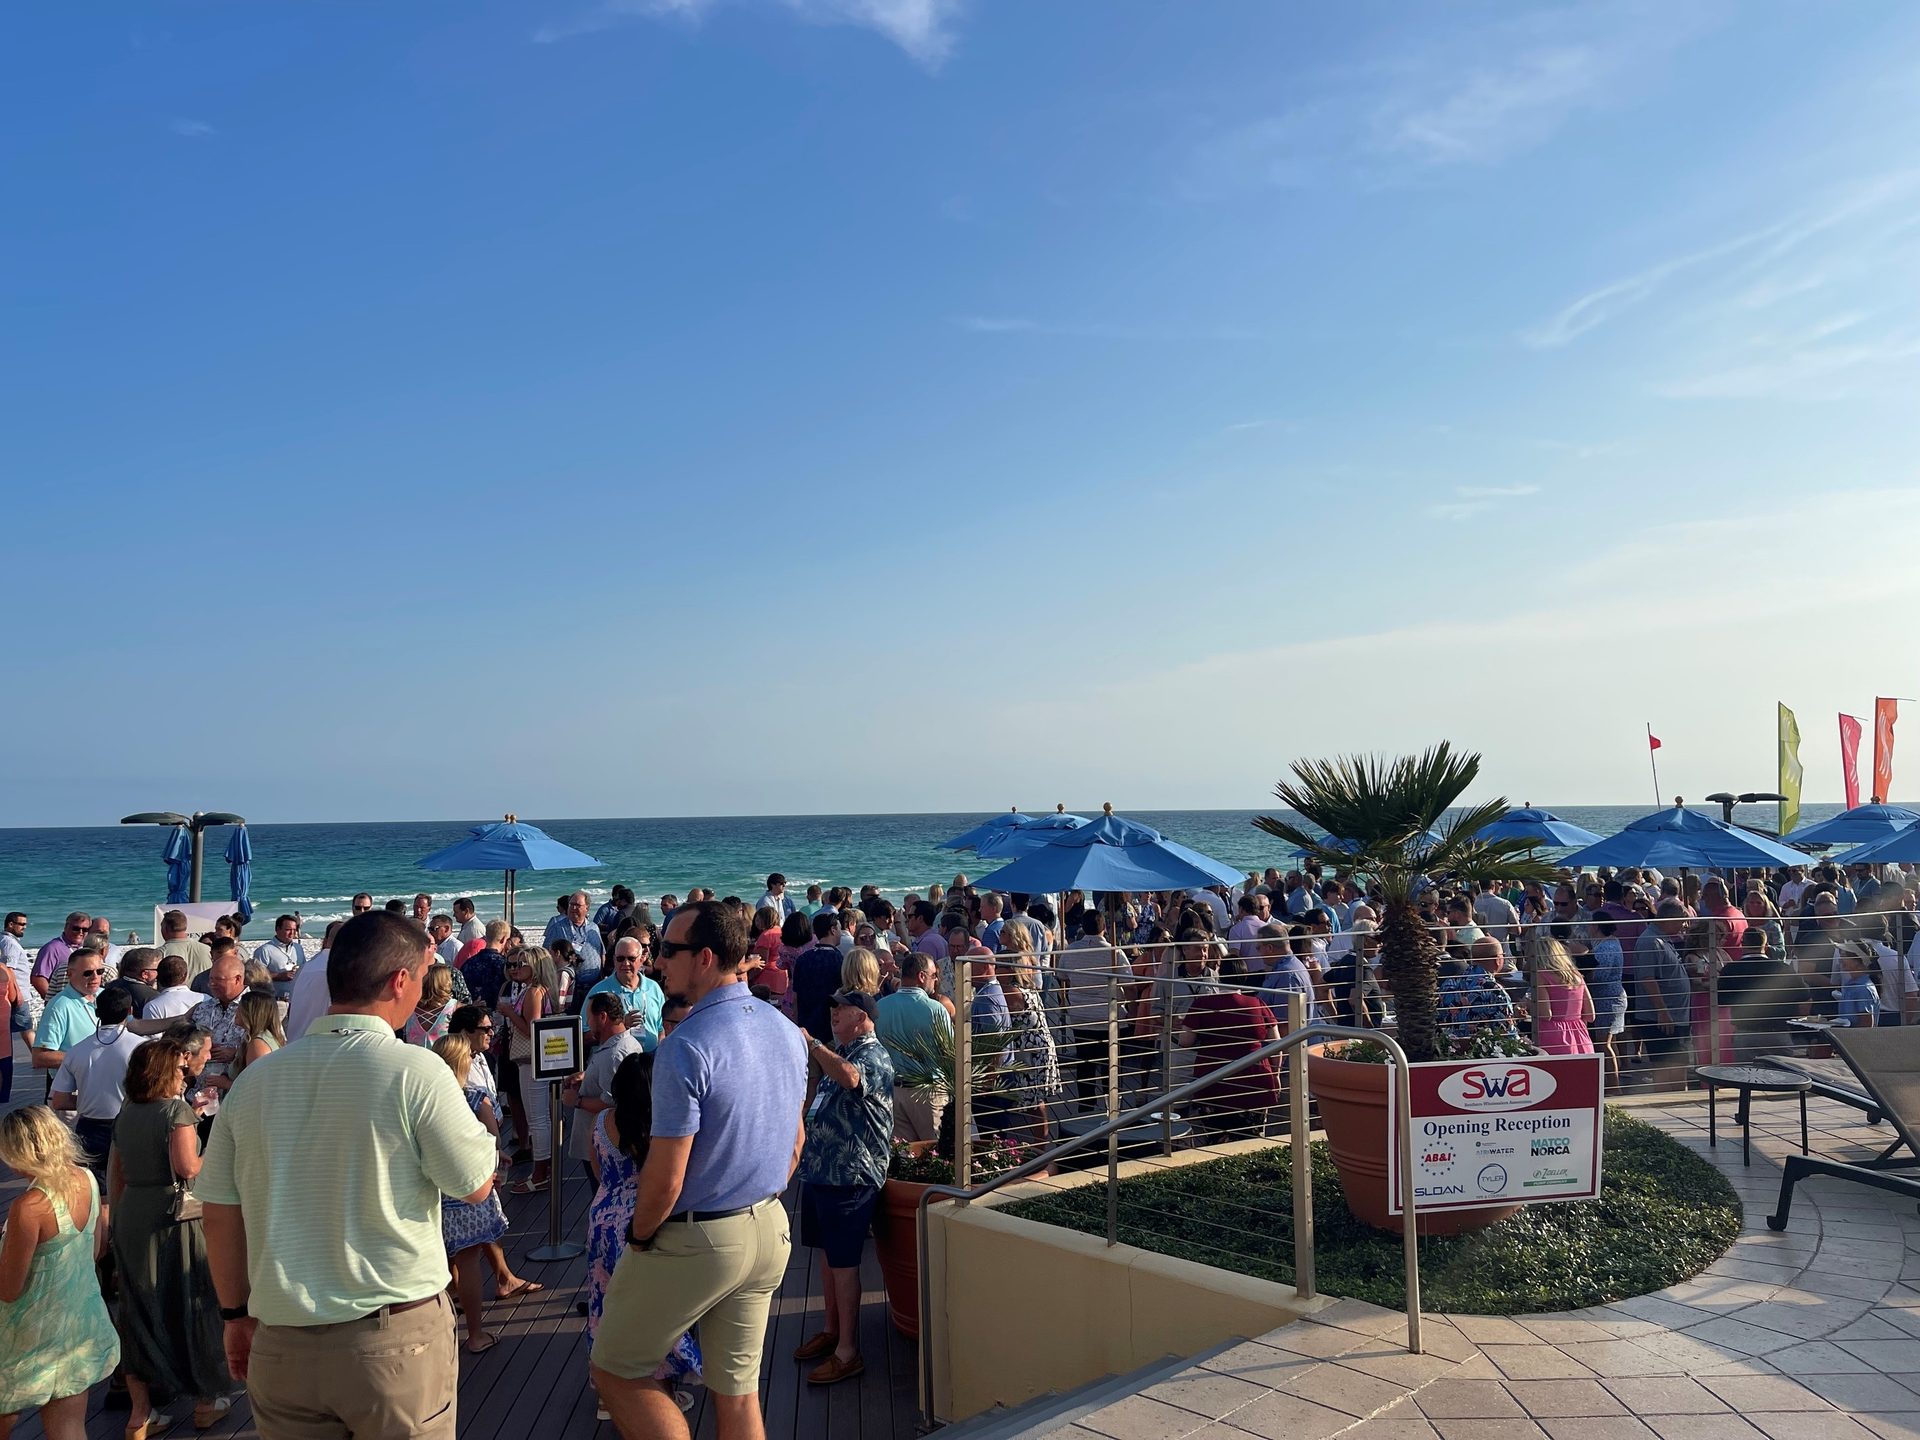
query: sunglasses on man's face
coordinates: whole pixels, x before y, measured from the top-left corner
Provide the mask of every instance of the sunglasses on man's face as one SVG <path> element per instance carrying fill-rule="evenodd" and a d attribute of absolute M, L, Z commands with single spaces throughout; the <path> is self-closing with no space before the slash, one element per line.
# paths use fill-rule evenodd
<path fill-rule="evenodd" d="M 103 977 L 105 972 L 104 969 L 89 969 L 76 972 L 80 978 L 96 978 Z"/>

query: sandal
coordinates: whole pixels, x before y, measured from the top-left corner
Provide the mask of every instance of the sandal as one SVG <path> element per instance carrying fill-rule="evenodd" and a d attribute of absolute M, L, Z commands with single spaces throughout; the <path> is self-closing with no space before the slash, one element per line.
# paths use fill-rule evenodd
<path fill-rule="evenodd" d="M 496 1292 L 496 1300 L 505 1300 L 528 1294 L 544 1291 L 546 1287 L 542 1283 L 522 1277 L 516 1279 L 515 1283 Z"/>
<path fill-rule="evenodd" d="M 522 1179 L 509 1186 L 509 1192 L 516 1195 L 525 1195 L 543 1193 L 549 1188 L 549 1182 L 542 1182 L 536 1183 L 529 1179 Z"/>
<path fill-rule="evenodd" d="M 478 1343 L 471 1339 L 463 1341 L 463 1348 L 467 1353 L 476 1355 L 484 1353 L 497 1345 L 498 1337 L 484 1331 Z"/>
<path fill-rule="evenodd" d="M 193 1412 L 193 1422 L 196 1430 L 205 1430 L 212 1427 L 227 1415 L 231 1407 L 231 1397 L 222 1396 L 209 1403 L 196 1403 Z"/>

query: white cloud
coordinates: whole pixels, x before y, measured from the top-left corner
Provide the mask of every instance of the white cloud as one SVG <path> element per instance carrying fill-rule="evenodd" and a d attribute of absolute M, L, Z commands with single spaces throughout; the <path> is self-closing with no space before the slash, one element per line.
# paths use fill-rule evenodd
<path fill-rule="evenodd" d="M 1743 399 L 1766 398 L 1831 399 L 1854 393 L 1867 385 L 1890 378 L 1903 385 L 1911 382 L 1899 377 L 1876 377 L 1872 372 L 1909 367 L 1920 360 L 1920 339 L 1909 337 L 1846 345 L 1782 344 L 1756 360 L 1694 375 L 1658 386 L 1657 394 L 1673 399 Z"/>
<path fill-rule="evenodd" d="M 878 32 L 928 69 L 937 69 L 950 57 L 956 43 L 956 26 L 968 0 L 737 0 L 741 3 L 776 4 L 809 23 L 854 26 Z M 608 30 L 636 21 L 666 19 L 697 21 L 725 0 L 600 0 L 599 5 L 570 18 L 544 24 L 533 33 L 535 43 L 547 44 Z"/>
<path fill-rule="evenodd" d="M 1373 186 L 1428 179 L 1447 168 L 1498 163 L 1550 143 L 1579 114 L 1620 104 L 1655 77 L 1669 54 L 1716 22 L 1719 8 L 1711 3 L 1636 4 L 1622 3 L 1573 6 L 1503 18 L 1487 25 L 1422 28 L 1416 40 L 1342 68 L 1288 77 L 1286 109 L 1210 126 L 1186 151 L 1178 187 L 1192 199 L 1331 181 Z"/>
<path fill-rule="evenodd" d="M 218 133 L 212 125 L 200 120 L 182 117 L 176 117 L 169 122 L 169 130 L 177 136 L 190 139 L 201 139 L 210 137 Z"/>
<path fill-rule="evenodd" d="M 1842 265 L 1857 275 L 1864 264 L 1910 260 L 1910 251 L 1898 243 L 1913 220 L 1903 207 L 1920 189 L 1920 171 L 1904 170 L 1871 177 L 1844 188 L 1819 205 L 1803 208 L 1777 221 L 1660 262 L 1583 295 L 1519 337 L 1530 348 L 1559 348 L 1622 316 L 1682 277 L 1696 278 L 1709 297 L 1721 296 L 1725 308 L 1763 309 L 1826 288 L 1830 278 L 1818 268 Z M 1819 241 L 1829 247 L 1811 270 L 1774 268 Z M 1880 226 L 1890 211 L 1896 216 L 1891 226 Z"/>
<path fill-rule="evenodd" d="M 1426 513 L 1433 518 L 1458 522 L 1494 509 L 1498 501 L 1523 498 L 1539 493 L 1540 487 L 1534 484 L 1518 483 L 1498 486 L 1478 485 L 1454 486 L 1452 499 L 1434 502 L 1426 506 Z"/>

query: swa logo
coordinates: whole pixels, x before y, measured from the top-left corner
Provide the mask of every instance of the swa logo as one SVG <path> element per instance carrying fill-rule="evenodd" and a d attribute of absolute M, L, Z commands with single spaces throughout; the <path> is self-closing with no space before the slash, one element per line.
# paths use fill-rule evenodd
<path fill-rule="evenodd" d="M 1456 1072 L 1439 1083 L 1438 1090 L 1441 1100 L 1458 1109 L 1473 1111 L 1496 1111 L 1536 1106 L 1549 1098 L 1558 1086 L 1550 1070 L 1530 1065 L 1493 1063 L 1473 1066 Z"/>

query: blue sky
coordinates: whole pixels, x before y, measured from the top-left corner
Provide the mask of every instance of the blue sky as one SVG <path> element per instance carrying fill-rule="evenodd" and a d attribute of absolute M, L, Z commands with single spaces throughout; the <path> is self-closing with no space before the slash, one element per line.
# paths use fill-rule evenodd
<path fill-rule="evenodd" d="M 12 222 L 0 230 L 0 461 L 9 525 L 7 823 L 98 822 L 141 807 L 234 807 L 260 819 L 958 809 L 1100 793 L 1124 808 L 1256 805 L 1295 756 L 1454 741 L 1485 750 L 1490 789 L 1566 805 L 1642 799 L 1645 722 L 1662 734 L 1669 790 L 1769 785 L 1775 699 L 1800 713 L 1810 802 L 1840 797 L 1833 714 L 1916 689 L 1920 296 L 1920 14 L 1904 4 L 1308 6 L 1115 0 L 448 0 L 397 5 L 171 3 L 13 6 L 0 21 L 0 175 Z"/>

